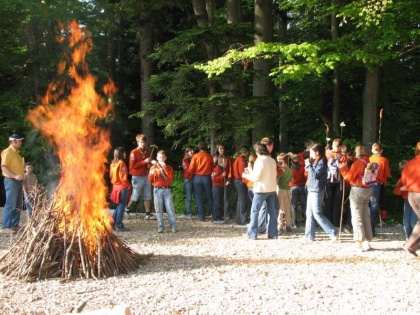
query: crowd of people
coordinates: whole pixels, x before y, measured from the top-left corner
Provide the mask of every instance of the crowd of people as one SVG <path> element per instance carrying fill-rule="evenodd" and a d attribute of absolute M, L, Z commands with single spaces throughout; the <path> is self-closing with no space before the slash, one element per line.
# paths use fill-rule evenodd
<path fill-rule="evenodd" d="M 268 239 L 276 239 L 280 233 L 288 233 L 300 223 L 304 223 L 305 235 L 300 239 L 302 243 L 311 243 L 315 238 L 317 223 L 333 242 L 340 233 L 352 233 L 357 250 L 366 251 L 371 249 L 370 242 L 376 233 L 375 228 L 381 219 L 380 203 L 383 203 L 385 187 L 390 174 L 389 161 L 382 155 L 383 149 L 381 143 L 374 143 L 370 149 L 363 145 L 357 145 L 352 156 L 349 146 L 336 139 L 326 147 L 311 140 L 306 141 L 304 151 L 297 153 L 280 153 L 273 159 L 274 141 L 269 138 L 263 138 L 254 145 L 253 151 L 243 145 L 233 157 L 225 153 L 225 146 L 217 144 L 214 154 L 210 154 L 204 141 L 198 142 L 197 149 L 187 147 L 181 162 L 185 194 L 185 214 L 188 220 L 193 218 L 192 199 L 194 193 L 198 222 L 206 221 L 206 204 L 214 224 L 221 224 L 234 219 L 238 225 L 247 225 L 247 237 L 253 241 L 266 232 Z M 116 147 L 110 167 L 110 177 L 112 185 L 111 200 L 117 205 L 113 215 L 112 228 L 119 232 L 128 231 L 123 222 L 140 200 L 144 202 L 145 218 L 157 220 L 157 232 L 162 233 L 165 228 L 163 212 L 166 211 L 171 231 L 177 232 L 176 218 L 171 187 L 175 175 L 173 167 L 166 163 L 167 155 L 162 149 L 157 152 L 156 159 L 152 158 L 154 147 L 151 152 L 146 145 L 147 137 L 139 133 L 136 137 L 137 147 L 130 152 L 128 166 L 125 161 L 126 153 L 123 147 Z M 19 152 L 24 137 L 14 134 L 9 137 L 10 146 L 1 152 L 1 165 L 6 193 L 6 202 L 4 207 L 2 232 L 10 234 L 19 231 L 20 211 L 24 199 L 29 216 L 32 210 L 31 195 L 37 183 L 32 164 L 24 161 Z M 403 225 L 406 238 L 404 249 L 416 257 L 420 239 L 420 181 L 420 143 L 416 146 L 414 159 L 400 162 L 401 176 L 393 192 L 404 199 Z M 231 189 L 237 189 L 236 211 L 232 212 L 230 200 Z M 151 212 L 152 195 L 156 216 Z M 368 169 L 371 182 L 366 179 Z"/>

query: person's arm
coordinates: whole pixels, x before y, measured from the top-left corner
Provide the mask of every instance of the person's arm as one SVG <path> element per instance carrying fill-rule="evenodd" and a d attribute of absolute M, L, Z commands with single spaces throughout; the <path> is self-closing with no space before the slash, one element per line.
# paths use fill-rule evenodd
<path fill-rule="evenodd" d="M 6 165 L 2 165 L 1 168 L 2 168 L 2 172 L 7 175 L 8 175 L 9 178 L 11 178 L 15 179 L 19 181 L 21 181 L 23 180 L 23 176 L 22 175 L 18 175 L 12 172 Z"/>

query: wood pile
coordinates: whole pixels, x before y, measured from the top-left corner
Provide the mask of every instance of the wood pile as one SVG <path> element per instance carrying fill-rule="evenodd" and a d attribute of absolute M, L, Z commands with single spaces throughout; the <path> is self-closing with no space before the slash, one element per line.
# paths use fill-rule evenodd
<path fill-rule="evenodd" d="M 76 278 L 96 279 L 110 277 L 122 274 L 126 274 L 137 269 L 139 265 L 147 262 L 151 255 L 141 255 L 135 252 L 113 233 L 110 222 L 96 222 L 94 226 L 98 227 L 96 231 L 83 231 L 83 224 L 73 224 L 82 220 L 77 219 L 78 211 L 74 211 L 71 230 L 66 226 L 68 219 L 57 209 L 53 197 L 48 196 L 46 191 L 38 190 L 34 198 L 33 213 L 27 222 L 15 236 L 15 242 L 10 249 L 0 260 L 0 272 L 5 275 L 28 281 L 34 281 L 59 277 L 67 279 Z M 96 240 L 96 245 L 86 241 L 86 232 L 94 233 Z"/>

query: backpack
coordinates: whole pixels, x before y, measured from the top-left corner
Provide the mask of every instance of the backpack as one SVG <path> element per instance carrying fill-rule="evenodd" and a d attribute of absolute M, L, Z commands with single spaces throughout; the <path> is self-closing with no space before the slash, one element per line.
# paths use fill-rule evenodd
<path fill-rule="evenodd" d="M 342 155 L 341 153 L 335 158 L 334 159 L 330 151 L 328 154 L 330 159 L 328 161 L 328 171 L 327 182 L 332 183 L 336 183 L 340 182 L 341 178 L 340 170 L 338 168 L 338 162 Z"/>
<path fill-rule="evenodd" d="M 378 163 L 370 162 L 369 163 L 364 160 L 365 159 L 359 159 L 365 163 L 365 167 L 363 177 L 361 174 L 362 182 L 363 184 L 369 186 L 375 183 L 376 183 L 377 174 L 378 174 L 379 167 Z"/>

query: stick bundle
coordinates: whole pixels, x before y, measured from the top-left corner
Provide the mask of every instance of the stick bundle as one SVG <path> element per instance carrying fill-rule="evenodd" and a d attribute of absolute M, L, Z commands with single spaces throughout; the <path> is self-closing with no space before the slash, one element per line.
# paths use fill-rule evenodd
<path fill-rule="evenodd" d="M 49 196 L 45 191 L 39 189 L 35 195 L 32 216 L 16 236 L 16 241 L 11 248 L 0 260 L 0 270 L 3 274 L 27 281 L 33 281 L 59 277 L 68 279 L 73 278 L 104 278 L 121 274 L 125 274 L 138 268 L 140 264 L 145 263 L 151 255 L 141 255 L 135 252 L 116 236 L 104 222 L 96 222 L 100 230 L 94 231 L 96 236 L 96 244 L 86 244 L 84 236 L 87 232 L 82 230 L 82 224 L 72 224 L 73 228 L 69 231 L 65 226 L 67 222 L 63 214 L 55 208 L 54 198 Z"/>

